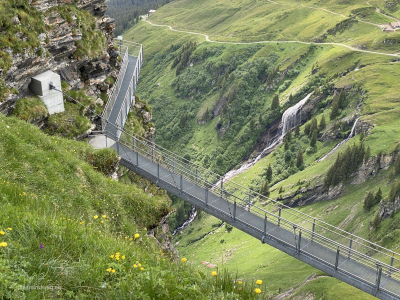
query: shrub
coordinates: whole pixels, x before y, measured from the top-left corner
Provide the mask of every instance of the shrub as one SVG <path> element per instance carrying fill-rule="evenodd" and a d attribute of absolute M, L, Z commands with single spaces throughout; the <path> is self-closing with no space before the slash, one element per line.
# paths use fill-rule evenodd
<path fill-rule="evenodd" d="M 19 118 L 28 122 L 32 122 L 33 121 L 41 118 L 45 118 L 49 115 L 46 107 L 42 100 L 37 97 L 32 97 L 30 98 L 22 98 L 18 100 L 15 106 L 15 108 L 13 112 L 13 115 Z"/>

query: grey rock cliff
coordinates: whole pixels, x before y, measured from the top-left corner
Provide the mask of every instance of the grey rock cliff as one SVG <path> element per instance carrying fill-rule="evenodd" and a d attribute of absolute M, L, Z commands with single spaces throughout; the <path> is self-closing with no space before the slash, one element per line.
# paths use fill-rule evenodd
<path fill-rule="evenodd" d="M 15 88 L 19 94 L 10 93 L 4 102 L 0 104 L 0 112 L 9 113 L 13 108 L 17 99 L 31 94 L 28 88 L 31 77 L 48 70 L 58 73 L 72 88 L 86 88 L 89 95 L 95 96 L 108 91 L 108 85 L 104 86 L 103 82 L 108 75 L 116 78 L 115 69 L 119 68 L 118 55 L 114 49 L 113 38 L 114 20 L 104 15 L 107 8 L 104 0 L 80 0 L 76 1 L 66 0 L 37 0 L 29 3 L 42 13 L 42 18 L 47 31 L 38 35 L 40 46 L 34 51 L 26 51 L 22 53 L 15 53 L 10 49 L 2 49 L 10 54 L 12 61 L 12 65 L 5 75 L 5 83 L 8 89 Z M 104 50 L 96 57 L 89 58 L 88 56 L 77 58 L 73 55 L 77 47 L 77 42 L 82 41 L 82 33 L 76 17 L 72 14 L 67 22 L 56 9 L 50 9 L 56 6 L 61 6 L 74 4 L 79 8 L 89 11 L 94 17 L 97 24 L 95 28 L 105 36 Z"/>

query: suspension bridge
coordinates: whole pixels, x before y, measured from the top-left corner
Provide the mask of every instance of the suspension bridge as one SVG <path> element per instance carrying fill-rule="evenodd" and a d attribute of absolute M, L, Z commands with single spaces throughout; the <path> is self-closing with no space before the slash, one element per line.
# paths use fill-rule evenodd
<path fill-rule="evenodd" d="M 125 47 L 121 69 L 102 116 L 102 135 L 94 138 L 92 144 L 98 147 L 110 147 L 116 150 L 121 159 L 120 164 L 193 205 L 250 235 L 328 274 L 381 299 L 400 299 L 400 254 L 380 246 L 266 197 L 193 163 L 174 153 L 146 139 L 130 134 L 123 129 L 130 107 L 134 102 L 134 93 L 143 59 L 142 46 L 132 43 Z M 139 47 L 139 52 L 134 57 L 128 53 L 131 46 Z M 261 207 L 255 205 L 255 200 L 266 203 Z"/>

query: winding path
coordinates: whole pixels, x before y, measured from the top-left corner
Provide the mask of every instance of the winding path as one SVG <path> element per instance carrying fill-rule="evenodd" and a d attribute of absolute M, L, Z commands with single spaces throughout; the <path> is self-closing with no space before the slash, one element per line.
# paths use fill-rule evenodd
<path fill-rule="evenodd" d="M 330 42 L 318 43 L 314 42 L 294 41 L 284 40 L 258 41 L 254 42 L 227 42 L 211 40 L 208 35 L 201 33 L 179 30 L 173 28 L 172 26 L 166 25 L 155 24 L 150 21 L 146 19 L 142 19 L 151 25 L 158 27 L 166 27 L 175 32 L 190 34 L 195 35 L 199 35 L 205 37 L 206 41 L 212 43 L 224 44 L 245 45 L 257 44 L 278 43 L 292 43 L 303 44 L 312 45 L 310 44 L 325 45 L 338 46 L 347 48 L 353 51 L 366 53 L 386 56 L 395 57 L 400 57 L 400 53 L 386 53 L 374 51 L 359 49 L 345 44 Z"/>

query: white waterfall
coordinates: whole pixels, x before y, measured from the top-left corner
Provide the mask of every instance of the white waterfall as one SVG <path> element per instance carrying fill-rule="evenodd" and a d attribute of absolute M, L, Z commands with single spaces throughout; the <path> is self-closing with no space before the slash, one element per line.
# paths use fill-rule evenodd
<path fill-rule="evenodd" d="M 358 117 L 355 121 L 353 125 L 350 133 L 349 136 L 338 144 L 324 156 L 317 161 L 320 162 L 327 158 L 327 157 L 343 144 L 348 141 L 348 140 L 354 136 L 355 132 L 356 125 L 360 117 Z"/>
<path fill-rule="evenodd" d="M 247 170 L 262 158 L 265 153 L 279 144 L 283 141 L 283 138 L 287 131 L 287 130 L 292 129 L 296 126 L 299 121 L 300 123 L 300 118 L 298 118 L 298 114 L 301 109 L 311 96 L 314 93 L 312 92 L 307 95 L 307 96 L 297 103 L 291 107 L 289 107 L 283 114 L 281 123 L 278 127 L 282 128 L 280 135 L 273 140 L 254 160 L 246 164 L 242 165 L 239 169 L 235 169 L 231 170 L 225 174 L 224 179 L 229 179 Z M 218 181 L 214 186 L 219 186 L 221 181 Z"/>
<path fill-rule="evenodd" d="M 189 214 L 188 218 L 182 225 L 175 229 L 173 233 L 172 232 L 172 236 L 176 235 L 176 233 L 185 229 L 190 225 L 192 221 L 196 218 L 197 214 L 196 206 L 192 205 L 191 209 L 189 211 L 188 216 Z"/>

